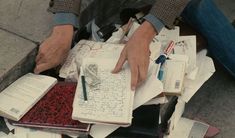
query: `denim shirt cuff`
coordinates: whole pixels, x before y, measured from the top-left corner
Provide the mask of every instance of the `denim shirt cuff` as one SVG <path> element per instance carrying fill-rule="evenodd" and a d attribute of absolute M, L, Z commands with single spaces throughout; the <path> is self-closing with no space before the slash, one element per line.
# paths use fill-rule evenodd
<path fill-rule="evenodd" d="M 157 32 L 157 33 L 161 33 L 160 32 L 165 25 L 162 23 L 163 22 L 158 19 L 158 18 L 151 14 L 147 14 L 144 18 L 145 20 L 151 23 Z"/>
<path fill-rule="evenodd" d="M 54 23 L 55 27 L 57 25 L 64 25 L 68 24 L 72 25 L 76 28 L 79 28 L 78 18 L 75 14 L 71 13 L 56 13 L 54 16 Z"/>

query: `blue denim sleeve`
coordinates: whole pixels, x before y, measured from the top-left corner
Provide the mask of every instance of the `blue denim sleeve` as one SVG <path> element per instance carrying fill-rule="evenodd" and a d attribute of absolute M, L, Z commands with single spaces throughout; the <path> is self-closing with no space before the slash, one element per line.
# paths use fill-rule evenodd
<path fill-rule="evenodd" d="M 63 25 L 68 24 L 72 25 L 76 28 L 79 28 L 78 18 L 75 14 L 71 13 L 56 13 L 54 16 L 54 23 L 55 27 L 57 25 Z"/>
<path fill-rule="evenodd" d="M 161 22 L 158 18 L 151 14 L 147 14 L 144 18 L 146 21 L 150 22 L 158 33 L 161 31 L 164 26 L 164 23 L 163 25 L 162 20 Z"/>
<path fill-rule="evenodd" d="M 75 14 L 71 13 L 56 13 L 54 16 L 54 25 L 61 25 L 70 24 L 74 26 L 75 28 L 79 28 L 78 18 Z M 153 15 L 151 14 L 149 14 L 145 16 L 144 19 L 148 21 L 154 26 L 155 30 L 157 30 L 157 32 L 160 32 L 161 30 L 164 26 L 164 24 L 157 18 Z"/>

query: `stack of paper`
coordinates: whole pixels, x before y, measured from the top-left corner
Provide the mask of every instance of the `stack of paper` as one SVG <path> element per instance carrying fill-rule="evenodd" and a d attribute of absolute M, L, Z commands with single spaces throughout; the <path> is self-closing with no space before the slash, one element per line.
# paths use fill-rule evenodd
<path fill-rule="evenodd" d="M 194 123 L 193 128 L 192 125 L 195 121 L 186 119 L 181 117 L 184 111 L 185 104 L 189 101 L 192 97 L 203 84 L 206 81 L 212 76 L 215 71 L 215 67 L 211 58 L 206 56 L 207 51 L 206 50 L 196 53 L 196 36 L 176 36 L 172 37 L 171 34 L 176 34 L 176 30 L 171 30 L 163 29 L 163 31 L 156 37 L 159 42 L 165 43 L 166 41 L 175 40 L 175 47 L 173 51 L 172 55 L 177 54 L 184 55 L 188 57 L 188 61 L 185 70 L 185 75 L 181 92 L 181 95 L 177 95 L 178 99 L 175 109 L 171 117 L 168 122 L 169 127 L 168 134 L 167 138 L 172 138 L 179 137 L 183 138 L 194 137 L 198 137 L 203 138 L 208 128 L 209 127 L 202 127 L 207 125 L 196 125 L 198 124 L 203 124 L 199 122 Z M 163 82 L 164 88 L 170 86 L 164 86 L 172 84 L 168 82 Z M 173 69 L 181 67 L 179 66 L 174 66 L 176 67 L 170 67 Z M 172 76 L 174 75 L 176 74 L 172 74 Z"/>
<path fill-rule="evenodd" d="M 118 44 L 124 40 L 128 40 L 139 26 L 137 22 L 133 22 L 128 34 L 120 28 L 107 42 L 99 42 L 82 40 L 71 50 L 67 59 L 60 71 L 60 77 L 70 81 L 77 81 L 76 94 L 73 103 L 73 108 L 72 118 L 79 121 L 93 124 L 89 134 L 95 138 L 104 138 L 121 126 L 126 126 L 131 125 L 132 117 L 132 111 L 142 105 L 155 104 L 163 104 L 169 102 L 165 94 L 176 97 L 177 101 L 172 114 L 167 121 L 168 125 L 168 135 L 164 136 L 167 138 L 173 138 L 204 137 L 208 129 L 208 125 L 197 121 L 187 119 L 182 117 L 184 111 L 185 105 L 203 84 L 206 81 L 210 78 L 215 71 L 214 65 L 212 59 L 206 56 L 206 51 L 202 51 L 196 55 L 196 36 L 179 36 L 179 26 L 171 30 L 164 28 L 153 40 L 150 45 L 150 51 L 151 51 L 149 68 L 146 80 L 134 92 L 130 90 L 130 69 L 126 63 L 123 67 L 123 70 L 117 74 L 112 74 L 111 72 L 115 65 L 125 44 Z M 53 78 L 40 76 L 31 74 L 30 73 L 18 80 L 6 89 L 0 95 L 0 112 L 2 116 L 15 120 L 19 120 L 32 106 L 54 86 L 57 81 Z M 60 138 L 60 134 L 51 133 L 16 127 L 14 135 L 10 129 L 6 130 L 9 135 L 0 135 L 0 137 L 5 138 Z M 159 56 L 164 54 L 164 50 L 170 41 L 174 41 L 175 46 L 172 52 L 167 57 L 166 61 L 161 65 L 154 63 Z M 84 87 L 79 76 L 81 66 L 84 70 L 86 79 L 85 83 L 88 100 L 84 101 Z M 163 71 L 163 78 L 159 81 L 158 76 L 160 71 Z M 63 106 L 56 106 L 54 108 L 60 108 Z M 62 96 L 59 98 L 67 98 Z"/>
<path fill-rule="evenodd" d="M 98 115 L 100 113 L 100 111 L 97 111 L 96 113 L 91 113 L 91 110 L 88 111 L 88 109 L 93 109 L 92 112 L 95 112 L 95 110 L 94 109 L 97 109 L 98 110 L 99 107 L 98 106 L 97 100 L 94 99 L 91 97 L 91 93 L 90 94 L 88 93 L 88 101 L 87 102 L 84 101 L 81 87 L 79 87 L 80 81 L 78 81 L 79 84 L 78 84 L 77 91 L 75 97 L 73 106 L 73 118 L 84 122 L 92 122 L 95 123 L 96 125 L 93 125 L 91 129 L 91 134 L 95 133 L 95 135 L 96 135 L 96 132 L 100 132 L 100 131 L 96 131 L 97 129 L 100 129 L 100 127 L 106 127 L 106 123 L 109 124 L 109 125 L 107 125 L 110 131 L 111 130 L 111 132 L 118 128 L 120 125 L 122 125 L 121 122 L 118 122 L 118 119 L 117 118 L 113 120 L 110 116 L 107 118 L 108 117 L 103 115 L 104 118 L 97 118 Z M 112 77 L 112 74 L 110 73 L 117 61 L 109 62 L 110 60 L 111 59 L 116 56 L 118 58 L 123 47 L 122 47 L 123 45 L 119 45 L 119 44 L 100 43 L 102 42 L 86 41 L 86 40 L 81 41 L 78 45 L 87 45 L 88 46 L 94 45 L 94 47 L 96 47 L 96 45 L 99 45 L 100 46 L 100 49 L 92 50 L 89 53 L 87 53 L 87 57 L 84 59 L 82 64 L 83 67 L 88 66 L 88 64 L 87 63 L 89 63 L 90 66 L 90 63 L 94 63 L 92 65 L 97 65 L 97 69 L 100 69 L 98 67 L 101 66 L 102 63 L 102 68 L 104 68 L 105 65 L 109 65 L 107 66 L 107 69 L 110 69 L 105 72 L 110 73 L 109 76 Z M 134 96 L 133 106 L 131 106 L 131 104 L 127 104 L 128 106 L 131 106 L 131 110 L 132 110 L 142 105 L 157 96 L 162 92 L 163 89 L 160 81 L 156 79 L 156 71 L 158 67 L 158 65 L 157 65 L 152 62 L 151 63 L 149 68 L 149 73 L 147 79 L 144 84 L 143 84 L 139 88 L 138 87 L 135 93 L 130 91 L 125 91 L 125 93 L 124 94 L 133 94 Z M 99 93 L 99 96 L 95 96 L 95 98 L 103 98 L 99 100 L 103 103 L 105 100 L 109 100 L 110 103 L 120 101 L 116 99 L 117 101 L 115 101 L 115 99 L 112 100 L 110 101 L 109 99 L 113 97 L 107 97 L 107 94 L 106 94 L 106 99 L 104 100 L 104 98 L 100 97 L 103 92 L 107 90 L 103 90 L 97 93 Z M 115 87 L 130 88 L 130 81 L 128 81 L 128 83 L 124 84 L 128 86 L 123 87 L 122 85 L 110 84 L 109 85 L 115 85 L 113 88 Z M 159 47 L 158 43 L 156 43 L 156 45 L 152 45 L 152 48 L 151 49 L 159 49 L 159 48 L 153 48 L 155 46 L 155 47 Z M 115 120 L 117 123 L 120 123 L 118 125 L 110 125 L 110 123 L 112 123 L 115 124 Z M 130 74 L 126 74 L 129 75 L 129 76 L 125 76 L 127 78 L 130 77 Z M 110 78 L 106 78 L 108 82 Z M 89 116 L 87 116 L 87 112 L 89 112 Z M 116 95 L 121 98 L 121 96 L 120 95 Z M 92 118 L 91 115 L 93 115 L 94 114 L 94 117 Z M 94 102 L 96 101 L 96 103 L 92 103 L 93 101 L 94 100 Z M 126 111 L 129 110 L 127 108 L 125 109 Z M 157 53 L 154 50 L 153 53 Z M 97 107 L 95 108 L 94 105 L 96 105 Z M 103 125 L 98 125 L 98 124 L 103 124 Z M 98 88 L 101 90 L 101 87 Z M 90 80 L 89 77 L 87 79 Z M 91 78 L 91 80 L 95 80 Z M 94 92 L 92 92 L 92 94 L 94 94 Z M 130 100 L 126 100 L 130 102 Z M 112 106 L 110 104 L 107 105 Z M 110 90 L 113 91 L 114 89 Z M 85 116 L 82 115 L 83 113 Z M 92 87 L 92 89 L 95 87 Z M 90 90 L 90 88 L 87 89 Z M 97 91 L 97 89 L 94 90 Z M 119 94 L 122 94 L 119 92 Z M 91 120 L 88 120 L 88 118 Z M 106 129 L 103 129 L 103 130 L 106 130 Z M 100 79 L 100 77 L 98 77 Z M 99 119 L 99 121 L 97 119 Z"/>
<path fill-rule="evenodd" d="M 185 105 L 203 84 L 215 71 L 212 59 L 206 56 L 206 51 L 196 54 L 196 36 L 179 36 L 179 27 L 174 28 L 176 29 L 170 30 L 165 28 L 161 31 L 159 35 L 154 38 L 150 46 L 151 53 L 149 71 L 150 74 L 144 84 L 136 90 L 134 98 L 133 110 L 140 106 L 144 104 L 156 104 L 160 103 L 164 104 L 168 101 L 165 96 L 161 97 L 156 97 L 164 91 L 162 90 L 168 90 L 178 97 L 178 102 L 176 106 L 173 114 L 169 121 L 169 132 L 172 132 L 171 136 L 175 135 L 176 130 L 180 129 L 181 124 L 178 124 L 183 120 L 181 117 L 184 111 L 184 107 Z M 120 56 L 115 52 L 110 55 L 106 56 L 99 54 L 98 50 L 106 49 L 107 45 L 103 45 L 100 43 L 95 43 L 91 44 L 91 42 L 81 41 L 72 51 L 68 59 L 65 64 L 60 71 L 60 76 L 68 79 L 72 78 L 76 80 L 78 75 L 77 70 L 82 65 L 82 61 L 83 57 L 78 55 L 82 50 L 78 49 L 83 47 L 88 49 L 82 51 L 83 56 L 92 55 L 96 56 L 97 54 L 102 57 L 107 58 L 110 56 Z M 175 48 L 169 57 L 173 61 L 166 61 L 166 70 L 170 70 L 167 76 L 162 82 L 157 79 L 157 74 L 159 70 L 159 65 L 154 63 L 155 59 L 161 54 L 166 47 L 168 43 L 173 40 L 175 43 Z M 114 125 L 96 124 L 91 127 L 90 135 L 97 138 L 101 138 L 105 137 L 121 126 L 119 125 Z M 114 33 L 114 34 L 108 41 L 112 43 L 112 40 L 116 43 L 123 38 L 123 31 L 119 30 L 119 31 Z M 131 37 L 136 28 L 140 25 L 134 23 L 129 32 L 127 37 Z M 112 44 L 109 45 L 109 50 L 112 50 Z M 177 75 L 173 73 L 177 71 Z M 184 135 L 182 138 L 186 138 Z M 177 93 L 175 92 L 177 88 Z"/>

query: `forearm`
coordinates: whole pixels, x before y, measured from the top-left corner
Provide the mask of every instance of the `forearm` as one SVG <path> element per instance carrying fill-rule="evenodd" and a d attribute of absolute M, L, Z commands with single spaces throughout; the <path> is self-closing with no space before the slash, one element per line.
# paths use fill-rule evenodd
<path fill-rule="evenodd" d="M 72 25 L 57 25 L 59 26 L 54 26 L 53 28 L 52 35 L 58 34 L 56 35 L 60 36 L 63 36 L 68 38 L 72 38 L 73 34 L 73 30 L 74 30 Z"/>

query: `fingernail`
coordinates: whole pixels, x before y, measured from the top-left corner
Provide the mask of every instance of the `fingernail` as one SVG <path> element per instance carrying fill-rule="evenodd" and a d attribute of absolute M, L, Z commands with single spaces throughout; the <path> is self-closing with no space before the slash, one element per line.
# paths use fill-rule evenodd
<path fill-rule="evenodd" d="M 35 67 L 34 72 L 35 74 L 39 74 L 37 69 Z"/>
<path fill-rule="evenodd" d="M 132 86 L 131 89 L 133 91 L 135 91 L 135 86 Z"/>
<path fill-rule="evenodd" d="M 114 69 L 110 72 L 112 73 L 116 73 L 116 70 Z"/>

